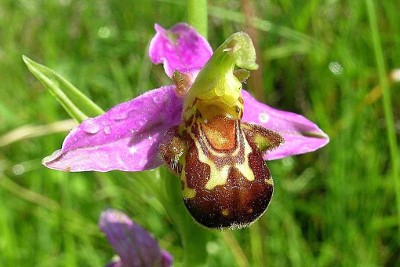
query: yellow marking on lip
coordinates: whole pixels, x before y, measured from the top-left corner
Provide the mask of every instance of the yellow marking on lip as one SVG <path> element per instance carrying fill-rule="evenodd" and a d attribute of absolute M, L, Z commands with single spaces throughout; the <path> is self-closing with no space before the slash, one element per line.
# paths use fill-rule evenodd
<path fill-rule="evenodd" d="M 273 185 L 273 181 L 272 177 L 268 179 L 265 179 L 265 183 L 272 185 Z"/>
<path fill-rule="evenodd" d="M 227 216 L 229 215 L 229 210 L 227 209 L 225 209 L 221 211 L 221 214 L 226 217 Z"/>
<path fill-rule="evenodd" d="M 196 190 L 188 187 L 187 185 L 185 171 L 185 166 L 183 166 L 182 171 L 181 178 L 183 182 L 184 183 L 182 192 L 183 198 L 190 199 L 190 198 L 194 198 L 196 195 Z"/>
<path fill-rule="evenodd" d="M 225 165 L 222 169 L 218 169 L 213 162 L 211 166 L 209 163 L 210 169 L 210 178 L 207 182 L 205 186 L 205 187 L 207 190 L 211 190 L 215 187 L 219 185 L 223 185 L 226 183 L 229 173 L 230 166 Z"/>
<path fill-rule="evenodd" d="M 203 140 L 207 150 L 212 154 L 217 157 L 222 157 L 226 155 L 226 152 L 222 151 L 215 150 L 209 143 L 207 137 L 208 136 L 204 133 L 202 128 L 201 125 L 198 125 L 198 127 L 200 134 L 200 138 Z M 237 129 L 235 132 L 236 145 L 235 150 L 230 154 L 234 157 L 238 155 L 240 151 L 240 142 L 239 138 L 236 137 L 244 133 L 239 130 L 241 129 Z M 195 136 L 191 134 L 193 140 L 197 139 L 196 138 Z M 235 127 L 236 128 L 236 124 Z"/>
<path fill-rule="evenodd" d="M 239 172 L 249 181 L 254 181 L 255 177 L 253 171 L 250 167 L 248 158 L 250 153 L 252 152 L 252 149 L 246 138 L 245 138 L 243 130 L 239 130 L 235 133 L 242 136 L 244 143 L 244 163 L 236 163 L 232 166 L 233 165 L 225 165 L 221 168 L 217 167 L 215 162 L 213 162 L 210 158 L 206 156 L 199 142 L 191 131 L 190 134 L 198 152 L 198 158 L 201 163 L 207 164 L 210 168 L 209 180 L 207 182 L 204 189 L 211 190 L 217 186 L 226 184 L 229 175 L 229 171 L 231 167 L 236 167 Z M 223 155 L 227 153 L 218 152 L 213 150 L 208 143 L 203 134 L 199 135 L 205 142 L 207 150 L 209 151 L 214 155 L 218 154 Z M 232 154 L 237 154 L 240 150 L 240 138 L 237 137 L 237 146 L 235 150 Z M 200 133 L 202 128 L 199 125 Z"/>
<path fill-rule="evenodd" d="M 235 166 L 248 181 L 254 181 L 255 179 L 254 173 L 249 164 L 249 156 L 252 151 L 252 149 L 248 142 L 246 138 L 244 138 L 245 148 L 244 154 L 245 156 L 245 160 L 242 164 L 238 164 Z"/>

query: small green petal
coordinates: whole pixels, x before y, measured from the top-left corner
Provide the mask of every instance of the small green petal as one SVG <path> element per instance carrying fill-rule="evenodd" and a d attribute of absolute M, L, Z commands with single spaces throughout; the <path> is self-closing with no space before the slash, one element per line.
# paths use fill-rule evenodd
<path fill-rule="evenodd" d="M 104 113 L 104 111 L 93 102 L 80 91 L 64 78 L 49 68 L 36 62 L 25 56 L 22 57 L 24 61 L 30 71 L 60 103 L 69 114 L 73 118 L 77 121 L 81 122 L 89 117 L 94 117 Z"/>
<path fill-rule="evenodd" d="M 218 48 L 199 74 L 187 95 L 184 106 L 184 115 L 185 119 L 189 119 L 197 110 L 201 112 L 204 118 L 211 117 L 215 115 L 229 115 L 234 118 L 241 118 L 243 105 L 241 99 L 241 92 L 242 86 L 241 82 L 243 77 L 237 77 L 236 67 L 249 70 L 255 70 L 258 66 L 255 61 L 256 57 L 254 46 L 249 36 L 243 32 L 239 32 L 232 35 Z"/>

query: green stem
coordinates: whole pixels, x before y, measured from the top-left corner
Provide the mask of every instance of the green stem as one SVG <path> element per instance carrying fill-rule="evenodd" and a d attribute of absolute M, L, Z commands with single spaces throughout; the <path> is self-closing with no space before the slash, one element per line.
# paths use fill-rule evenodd
<path fill-rule="evenodd" d="M 250 234 L 250 242 L 253 261 L 254 266 L 266 266 L 266 264 L 264 261 L 264 253 L 262 245 L 263 236 L 261 232 L 260 225 L 258 221 L 257 221 L 249 228 Z"/>
<path fill-rule="evenodd" d="M 164 181 L 164 192 L 162 201 L 169 215 L 173 220 L 177 227 L 181 237 L 184 250 L 184 266 L 196 267 L 199 266 L 206 266 L 208 255 L 206 249 L 206 245 L 210 235 L 210 232 L 196 224 L 190 216 L 183 203 L 182 194 L 180 189 L 181 187 L 180 179 L 169 173 L 164 167 L 159 168 L 162 181 Z"/>
<path fill-rule="evenodd" d="M 392 164 L 392 175 L 394 187 L 395 187 L 398 217 L 398 222 L 400 227 L 400 177 L 399 172 L 400 168 L 399 163 L 400 165 L 398 146 L 397 141 L 392 107 L 391 100 L 391 94 L 389 88 L 389 84 L 386 72 L 385 64 L 381 44 L 377 20 L 375 6 L 372 0 L 366 0 L 366 4 L 367 8 L 369 21 L 371 29 L 371 35 L 373 43 L 375 58 L 378 70 L 380 85 L 382 91 L 383 97 L 382 97 L 384 112 L 387 133 L 387 137 L 389 142 L 391 162 Z"/>
<path fill-rule="evenodd" d="M 202 35 L 207 39 L 208 12 L 207 11 L 207 0 L 187 0 L 187 2 L 188 22 Z"/>

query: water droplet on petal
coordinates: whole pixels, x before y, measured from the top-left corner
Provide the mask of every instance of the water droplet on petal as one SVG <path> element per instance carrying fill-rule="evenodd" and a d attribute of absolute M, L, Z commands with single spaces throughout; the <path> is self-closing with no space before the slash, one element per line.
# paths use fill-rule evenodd
<path fill-rule="evenodd" d="M 117 121 L 121 121 L 127 118 L 127 114 L 125 113 L 117 113 L 113 115 L 112 118 L 113 120 Z"/>
<path fill-rule="evenodd" d="M 269 121 L 270 117 L 267 113 L 260 113 L 259 115 L 259 119 L 261 123 L 267 123 Z"/>
<path fill-rule="evenodd" d="M 100 128 L 100 127 L 97 123 L 92 120 L 94 119 L 88 119 L 81 124 L 82 130 L 86 132 L 87 133 L 91 134 L 95 134 L 99 132 Z"/>
<path fill-rule="evenodd" d="M 133 146 L 129 148 L 129 152 L 132 154 L 135 154 L 137 152 L 137 148 Z"/>
<path fill-rule="evenodd" d="M 163 95 L 159 96 L 161 95 L 156 95 L 153 97 L 153 101 L 158 104 L 163 103 L 165 98 Z"/>
<path fill-rule="evenodd" d="M 111 129 L 110 126 L 106 126 L 106 128 L 105 126 L 103 130 L 105 134 L 110 134 L 111 133 Z"/>

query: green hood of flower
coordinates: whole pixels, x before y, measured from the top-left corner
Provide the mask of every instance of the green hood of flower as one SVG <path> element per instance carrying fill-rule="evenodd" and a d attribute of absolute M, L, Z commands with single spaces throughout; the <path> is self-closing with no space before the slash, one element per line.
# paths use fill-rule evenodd
<path fill-rule="evenodd" d="M 187 94 L 184 105 L 184 120 L 187 120 L 199 110 L 203 119 L 209 119 L 217 115 L 230 117 L 240 119 L 243 114 L 243 102 L 241 96 L 242 83 L 239 76 L 243 76 L 243 70 L 239 71 L 240 75 L 237 75 L 235 68 L 250 70 L 255 70 L 258 66 L 255 61 L 256 55 L 253 44 L 249 36 L 243 32 L 239 32 L 230 36 L 216 51 L 198 75 L 195 81 Z"/>

